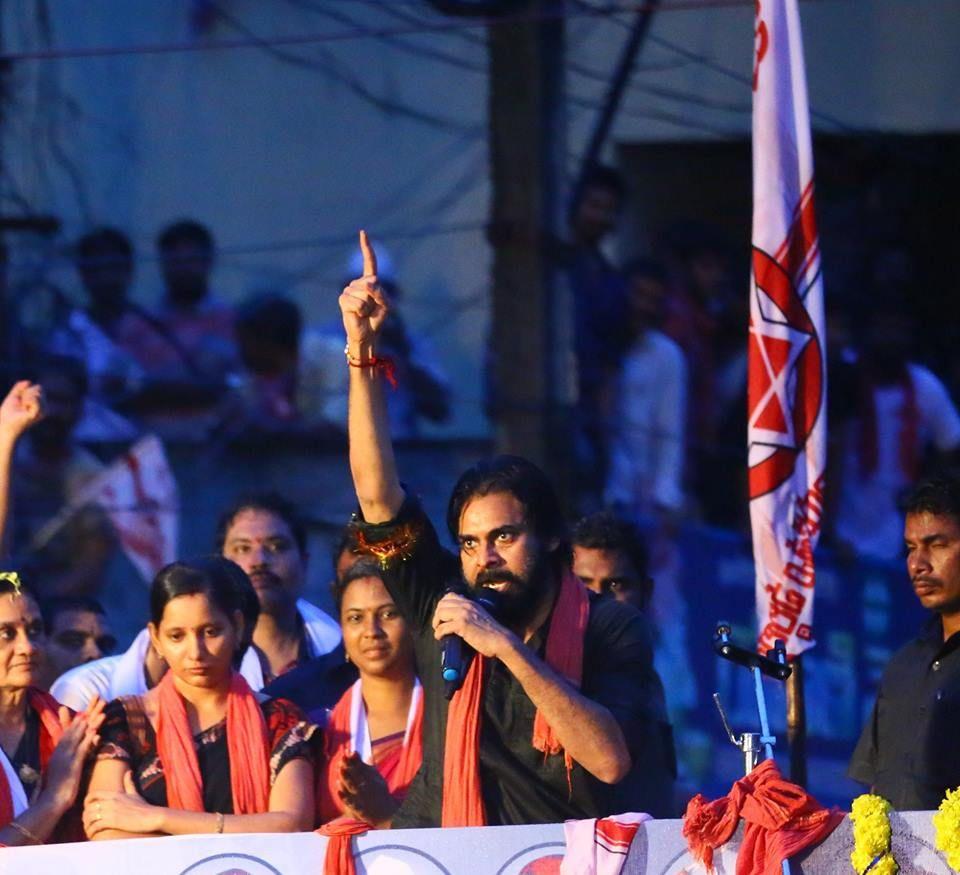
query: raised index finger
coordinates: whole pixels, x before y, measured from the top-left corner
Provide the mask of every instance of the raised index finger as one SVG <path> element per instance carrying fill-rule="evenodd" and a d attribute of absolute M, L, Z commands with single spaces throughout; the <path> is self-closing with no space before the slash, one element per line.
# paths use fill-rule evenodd
<path fill-rule="evenodd" d="M 359 238 L 360 246 L 363 258 L 363 276 L 374 276 L 377 272 L 377 261 L 375 253 L 366 231 L 361 229 L 359 233 Z"/>

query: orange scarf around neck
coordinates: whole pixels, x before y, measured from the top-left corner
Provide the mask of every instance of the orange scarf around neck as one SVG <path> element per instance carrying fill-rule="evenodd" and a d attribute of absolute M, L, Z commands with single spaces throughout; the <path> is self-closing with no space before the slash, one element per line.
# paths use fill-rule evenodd
<path fill-rule="evenodd" d="M 455 693 L 450 703 L 445 741 L 441 825 L 445 827 L 482 826 L 487 823 L 483 800 L 479 766 L 479 743 L 482 714 L 483 679 L 485 659 L 477 654 L 472 661 L 461 689 Z M 586 587 L 568 569 L 563 573 L 547 636 L 545 658 L 548 665 L 567 679 L 574 687 L 579 688 L 582 680 L 584 641 L 589 614 L 589 603 Z M 554 731 L 538 708 L 534 721 L 532 746 L 547 756 L 564 752 L 569 786 L 572 760 L 562 747 Z"/>
<path fill-rule="evenodd" d="M 265 721 L 256 697 L 242 676 L 233 672 L 226 707 L 226 733 L 234 814 L 264 813 L 269 809 L 269 746 Z M 173 672 L 168 671 L 158 686 L 157 747 L 166 782 L 168 806 L 193 811 L 204 811 L 202 777 L 184 703 L 174 684 Z"/>
<path fill-rule="evenodd" d="M 338 795 L 340 764 L 345 756 L 361 747 L 361 739 L 355 737 L 351 712 L 359 704 L 353 698 L 362 694 L 362 687 L 359 681 L 346 691 L 332 711 L 325 732 L 324 744 L 327 763 L 318 773 L 317 806 L 320 821 L 324 824 L 316 832 L 328 838 L 323 875 L 357 875 L 350 838 L 364 834 L 370 827 L 366 822 L 343 815 L 343 807 Z M 416 701 L 412 702 L 403 744 L 385 760 L 375 763 L 376 767 L 387 782 L 388 789 L 396 799 L 403 796 L 420 767 L 422 760 L 423 695 L 421 690 L 414 695 Z"/>
<path fill-rule="evenodd" d="M 50 757 L 63 732 L 59 717 L 59 703 L 51 695 L 31 686 L 26 693 L 27 706 L 36 712 L 40 720 L 39 733 L 39 747 L 41 774 L 45 775 Z M 12 792 L 4 772 L 0 768 L 0 827 L 5 826 L 13 820 L 14 816 Z"/>
<path fill-rule="evenodd" d="M 324 731 L 324 751 L 326 763 L 318 771 L 316 799 L 318 818 L 321 823 L 328 822 L 343 814 L 344 810 L 338 794 L 341 762 L 350 753 L 358 751 L 363 755 L 363 739 L 354 737 L 351 712 L 358 706 L 353 697 L 362 695 L 362 687 L 359 680 L 346 691 L 334 707 Z M 422 760 L 423 695 L 421 690 L 413 695 L 408 716 L 408 723 L 402 744 L 382 760 L 371 762 L 385 779 L 390 793 L 397 798 L 402 798 L 420 767 Z"/>

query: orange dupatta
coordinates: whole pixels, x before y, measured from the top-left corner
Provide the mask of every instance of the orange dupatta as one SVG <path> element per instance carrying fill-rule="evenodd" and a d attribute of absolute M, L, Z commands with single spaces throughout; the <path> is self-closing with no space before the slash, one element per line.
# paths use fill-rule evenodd
<path fill-rule="evenodd" d="M 473 659 L 462 687 L 454 695 L 449 706 L 444 755 L 441 826 L 484 826 L 487 821 L 483 802 L 479 768 L 479 740 L 482 715 L 483 670 L 486 660 L 477 654 Z M 547 636 L 545 656 L 547 664 L 578 688 L 581 684 L 585 633 L 589 616 L 589 601 L 585 585 L 567 569 L 563 573 Z M 572 760 L 562 747 L 554 732 L 538 709 L 534 721 L 532 746 L 548 755 L 564 752 L 569 786 Z"/>
<path fill-rule="evenodd" d="M 269 745 L 264 717 L 256 698 L 246 681 L 240 674 L 234 672 L 231 680 L 226 712 L 226 733 L 234 814 L 264 813 L 269 809 Z M 174 684 L 173 673 L 168 671 L 158 686 L 157 747 L 166 782 L 168 806 L 184 810 L 204 811 L 202 778 L 184 703 Z"/>
<path fill-rule="evenodd" d="M 358 681 L 345 692 L 332 711 L 325 732 L 326 765 L 319 771 L 317 786 L 317 807 L 319 818 L 323 824 L 317 832 L 329 838 L 324 865 L 324 875 L 355 875 L 356 870 L 351 845 L 351 837 L 364 834 L 370 827 L 365 822 L 344 816 L 337 792 L 340 763 L 346 755 L 360 747 L 360 740 L 354 737 L 353 714 L 355 707 L 363 708 L 362 700 L 355 704 L 353 696 L 361 696 L 362 682 Z M 422 738 L 423 698 L 421 690 L 412 704 L 413 713 L 410 717 L 402 746 L 384 760 L 375 764 L 386 781 L 390 794 L 397 795 L 404 794 L 422 763 Z"/>
<path fill-rule="evenodd" d="M 353 713 L 357 707 L 363 708 L 362 698 L 358 704 L 353 698 L 362 694 L 361 682 L 357 681 L 344 693 L 331 712 L 324 734 L 325 766 L 319 771 L 316 797 L 319 822 L 328 822 L 344 813 L 336 793 L 341 760 L 351 752 L 361 750 L 361 740 L 354 737 L 355 733 Z M 403 744 L 380 761 L 373 763 L 385 780 L 391 795 L 398 796 L 404 794 L 420 767 L 422 760 L 422 737 L 423 703 L 422 691 L 415 691 Z"/>

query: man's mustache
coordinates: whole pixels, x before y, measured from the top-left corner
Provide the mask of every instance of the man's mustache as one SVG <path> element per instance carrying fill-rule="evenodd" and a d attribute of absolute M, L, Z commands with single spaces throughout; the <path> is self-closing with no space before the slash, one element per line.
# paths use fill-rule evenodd
<path fill-rule="evenodd" d="M 480 586 L 497 583 L 509 583 L 521 586 L 525 584 L 524 580 L 508 570 L 491 569 L 480 572 L 477 576 L 475 585 Z"/>

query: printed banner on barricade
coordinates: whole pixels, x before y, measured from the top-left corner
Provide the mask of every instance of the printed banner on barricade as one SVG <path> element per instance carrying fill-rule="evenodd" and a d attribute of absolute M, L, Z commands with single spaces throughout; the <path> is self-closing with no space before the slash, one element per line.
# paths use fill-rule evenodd
<path fill-rule="evenodd" d="M 748 452 L 750 508 L 756 576 L 758 647 L 763 652 L 783 638 L 792 657 L 813 646 L 814 549 L 820 533 L 826 449 L 826 375 L 824 361 L 824 309 L 819 244 L 814 209 L 814 172 L 798 0 L 756 0 L 753 87 L 753 211 L 748 363 Z"/>

